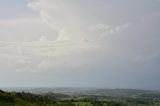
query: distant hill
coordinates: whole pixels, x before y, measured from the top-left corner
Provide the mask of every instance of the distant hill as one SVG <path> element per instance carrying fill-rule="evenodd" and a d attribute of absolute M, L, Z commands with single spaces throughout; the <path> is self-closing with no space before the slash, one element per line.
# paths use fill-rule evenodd
<path fill-rule="evenodd" d="M 55 93 L 51 92 L 35 94 L 26 92 L 8 92 L 1 90 L 0 91 L 0 106 L 160 106 L 160 92 L 158 91 L 141 90 L 131 89 L 87 89 L 79 90 L 81 89 L 75 90 L 67 89 L 67 91 L 66 93 L 64 88 L 63 90 L 64 94 L 62 93 Z M 68 93 L 69 95 L 65 94 Z"/>
<path fill-rule="evenodd" d="M 127 97 L 135 95 L 148 94 L 158 94 L 156 93 L 160 94 L 160 92 L 158 91 L 145 90 L 131 89 L 97 89 L 95 90 L 90 90 L 81 92 L 81 94 L 96 95 L 113 96 L 111 97 Z"/>

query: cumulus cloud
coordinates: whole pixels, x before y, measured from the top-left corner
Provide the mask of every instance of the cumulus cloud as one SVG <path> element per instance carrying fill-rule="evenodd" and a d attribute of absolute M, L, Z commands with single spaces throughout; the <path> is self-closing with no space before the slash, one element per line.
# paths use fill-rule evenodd
<path fill-rule="evenodd" d="M 91 52 L 96 51 L 99 45 L 93 40 L 86 38 L 87 34 L 84 34 L 80 27 L 78 19 L 72 13 L 64 2 L 65 1 L 49 0 L 30 0 L 28 3 L 28 7 L 39 13 L 40 17 L 21 18 L 11 19 L 6 19 L 0 20 L 0 28 L 5 29 L 4 31 L 0 31 L 0 34 L 8 36 L 9 37 L 0 36 L 3 38 L 0 42 L 0 64 L 9 67 L 13 67 L 14 70 L 19 71 L 37 71 L 35 72 L 43 71 L 52 70 L 63 67 L 77 67 L 80 65 L 88 64 L 90 60 L 86 58 L 88 58 Z M 48 35 L 53 36 L 51 40 L 47 38 Z M 5 30 L 11 30 L 9 32 Z M 39 40 L 34 40 L 37 39 Z"/>
<path fill-rule="evenodd" d="M 58 40 L 62 39 L 61 40 L 73 39 L 71 40 L 84 39 L 92 40 L 96 39 L 92 36 L 96 35 L 99 36 L 104 36 L 108 34 L 113 34 L 118 33 L 128 28 L 131 24 L 130 22 L 125 22 L 124 24 L 120 25 L 114 25 L 98 24 L 90 26 L 87 26 L 86 24 L 87 22 L 82 19 L 75 14 L 74 9 L 75 8 L 71 8 L 69 4 L 64 0 L 30 0 L 27 5 L 28 7 L 36 12 L 38 12 L 40 16 L 44 23 L 45 23 L 51 28 L 58 33 L 59 33 L 59 36 L 57 38 Z M 90 38 L 88 37 L 91 36 Z"/>
<path fill-rule="evenodd" d="M 73 34 L 73 30 L 79 30 L 78 28 L 80 23 L 78 17 L 75 16 L 75 15 L 64 0 L 40 0 L 38 1 L 34 0 L 30 0 L 30 2 L 28 2 L 28 7 L 37 12 L 38 12 L 41 17 L 42 20 L 49 26 L 53 29 L 60 33 L 65 29 L 68 30 Z M 71 37 L 71 33 L 70 32 L 70 35 Z M 76 36 L 75 34 L 74 36 Z"/>
<path fill-rule="evenodd" d="M 39 15 L 43 21 L 45 23 L 56 32 L 58 33 L 57 39 L 55 40 L 70 40 L 76 42 L 83 39 L 90 41 L 97 41 L 97 36 L 104 36 L 108 34 L 115 34 L 120 32 L 128 28 L 131 24 L 132 23 L 126 22 L 121 25 L 109 25 L 101 24 L 91 25 L 91 26 L 86 24 L 87 22 L 82 19 L 75 14 L 74 10 L 69 4 L 69 3 L 64 0 L 29 0 L 28 4 L 27 6 L 31 9 L 38 13 L 39 13 Z"/>
<path fill-rule="evenodd" d="M 36 17 L 11 19 L 5 20 L 0 20 L 0 28 L 4 28 L 12 32 L 7 33 L 7 31 L 0 31 L 1 35 L 9 35 L 7 36 L 14 35 L 9 41 L 3 40 L 0 41 L 0 64 L 6 65 L 12 67 L 17 71 L 35 71 L 37 72 L 42 71 L 53 70 L 58 68 L 65 67 L 71 68 L 72 67 L 77 67 L 86 64 L 92 64 L 91 54 L 94 54 L 94 52 L 104 48 L 103 46 L 97 38 L 97 36 L 104 36 L 107 34 L 112 34 L 119 33 L 131 25 L 128 23 L 121 25 L 114 26 L 110 25 L 100 24 L 89 26 L 85 25 L 85 22 L 74 14 L 72 10 L 65 1 L 61 0 L 29 0 L 27 7 L 28 7 L 40 15 Z M 54 39 L 48 39 L 48 35 L 52 36 Z M 12 40 L 16 37 L 15 41 Z M 30 40 L 26 39 L 27 38 L 31 38 Z M 16 39 L 20 37 L 22 39 Z"/>

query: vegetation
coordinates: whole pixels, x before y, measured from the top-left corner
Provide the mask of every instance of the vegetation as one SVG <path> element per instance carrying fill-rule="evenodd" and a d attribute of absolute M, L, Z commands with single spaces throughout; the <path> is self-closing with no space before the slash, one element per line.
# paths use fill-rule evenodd
<path fill-rule="evenodd" d="M 111 90 L 105 90 L 100 89 L 102 90 L 95 90 L 79 92 L 78 94 L 67 95 L 65 94 L 55 94 L 51 92 L 40 94 L 35 94 L 23 92 L 5 92 L 1 90 L 0 91 L 0 106 L 160 106 L 160 92 L 156 91 L 152 91 L 136 90 L 117 89 Z"/>

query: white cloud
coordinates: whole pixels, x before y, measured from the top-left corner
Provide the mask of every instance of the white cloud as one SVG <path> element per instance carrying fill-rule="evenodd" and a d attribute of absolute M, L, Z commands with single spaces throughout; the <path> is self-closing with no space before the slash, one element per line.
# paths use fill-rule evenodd
<path fill-rule="evenodd" d="M 32 41 L 28 42 L 27 41 L 19 42 L 7 42 L 1 41 L 0 44 L 0 64 L 9 65 L 7 66 L 12 66 L 17 70 L 25 71 L 23 70 L 30 71 L 45 71 L 50 69 L 59 68 L 62 66 L 65 67 L 67 64 L 68 66 L 69 67 L 73 67 L 77 65 L 85 62 L 83 60 L 86 54 L 88 56 L 89 53 L 95 49 L 95 47 L 92 42 L 85 42 L 81 40 L 81 41 L 74 43 L 76 42 L 66 41 L 48 41 L 45 37 L 41 37 L 40 40 L 36 41 Z M 79 59 L 74 60 L 76 56 Z M 82 57 L 80 60 L 79 57 Z M 77 63 L 74 62 L 77 61 Z"/>
<path fill-rule="evenodd" d="M 0 35 L 1 41 L 18 41 L 29 40 L 29 41 L 38 39 L 40 35 L 41 36 L 52 36 L 52 39 L 56 39 L 57 36 L 55 32 L 43 22 L 41 18 L 37 17 L 25 17 L 27 18 L 22 18 L 6 19 L 0 19 L 0 30 L 1 28 Z"/>
<path fill-rule="evenodd" d="M 100 35 L 102 37 L 108 34 L 115 34 L 124 30 L 130 26 L 132 24 L 130 23 L 125 23 L 125 24 L 114 26 L 109 25 L 101 24 L 94 25 L 90 27 L 90 30 L 94 32 L 98 33 L 98 35 Z"/>
<path fill-rule="evenodd" d="M 77 67 L 80 65 L 88 64 L 90 60 L 90 53 L 98 49 L 98 44 L 92 40 L 88 39 L 87 34 L 84 34 L 82 28 L 79 24 L 78 20 L 75 16 L 69 9 L 64 2 L 55 0 L 32 0 L 28 3 L 28 7 L 39 13 L 40 17 L 22 18 L 4 20 L 0 20 L 0 28 L 4 28 L 6 30 L 10 30 L 10 32 L 6 31 L 0 31 L 1 35 L 9 35 L 13 36 L 9 41 L 7 37 L 6 39 L 0 41 L 0 65 L 6 65 L 6 67 L 13 67 L 17 71 L 37 71 L 35 72 L 50 70 L 50 69 L 54 70 L 54 69 L 63 67 L 63 69 L 66 67 Z M 52 37 L 55 39 L 47 39 L 48 34 L 55 37 Z M 34 37 L 37 35 L 38 41 Z M 25 37 L 32 38 L 26 40 Z"/>
<path fill-rule="evenodd" d="M 43 21 L 44 22 L 51 28 L 58 33 L 59 33 L 59 36 L 56 38 L 59 40 L 65 40 L 69 39 L 76 40 L 85 38 L 85 36 L 87 35 L 83 34 L 84 30 L 83 22 L 81 22 L 81 19 L 74 14 L 73 9 L 72 9 L 68 6 L 67 2 L 66 2 L 62 0 L 38 0 L 40 1 L 30 0 L 32 1 L 28 2 L 28 7 L 35 11 L 39 13 L 40 16 Z"/>
<path fill-rule="evenodd" d="M 102 39 L 97 39 L 97 36 L 104 36 L 107 34 L 115 34 L 120 32 L 129 27 L 131 25 L 128 23 L 124 24 L 115 26 L 102 24 L 94 25 L 88 30 L 89 26 L 87 26 L 83 20 L 76 16 L 69 7 L 64 1 L 56 0 L 30 0 L 28 3 L 28 7 L 35 11 L 39 13 L 39 16 L 31 18 L 27 18 L 4 20 L 0 20 L 0 27 L 10 31 L 13 30 L 13 32 L 9 32 L 8 35 L 13 35 L 13 39 L 8 41 L 2 40 L 0 43 L 0 64 L 11 66 L 18 71 L 24 70 L 27 71 L 44 71 L 52 69 L 52 70 L 63 67 L 63 71 L 66 67 L 70 68 L 73 67 L 77 67 L 86 64 L 91 64 L 93 63 L 91 55 L 94 54 L 95 51 L 98 52 L 98 50 L 106 48 L 106 44 L 100 43 Z M 48 34 L 55 39 L 46 39 Z M 24 34 L 26 38 L 28 35 L 30 39 L 25 41 Z M 37 36 L 40 39 L 36 41 L 33 37 Z M 0 31 L 1 35 L 6 35 L 6 30 L 4 34 L 2 31 Z M 111 47 L 107 46 L 108 50 L 112 48 L 111 44 L 110 46 Z M 12 41 L 15 37 L 16 41 Z M 20 36 L 22 38 L 19 41 Z"/>
<path fill-rule="evenodd" d="M 72 11 L 63 0 L 40 0 L 38 1 L 32 0 L 28 3 L 28 7 L 39 13 L 39 14 L 45 23 L 52 27 L 53 29 L 60 30 L 64 28 L 65 27 L 70 27 L 68 26 L 72 27 L 76 24 L 78 20 L 77 19 L 79 18 L 75 17 L 75 16 L 72 12 Z"/>

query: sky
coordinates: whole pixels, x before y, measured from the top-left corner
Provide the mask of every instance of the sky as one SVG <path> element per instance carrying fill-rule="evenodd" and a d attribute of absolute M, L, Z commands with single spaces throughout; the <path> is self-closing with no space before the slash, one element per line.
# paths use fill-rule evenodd
<path fill-rule="evenodd" d="M 159 85 L 160 75 L 160 0 L 13 0 L 0 0 L 0 87 L 85 87 L 128 88 L 151 89 L 160 89 L 160 83 Z"/>

